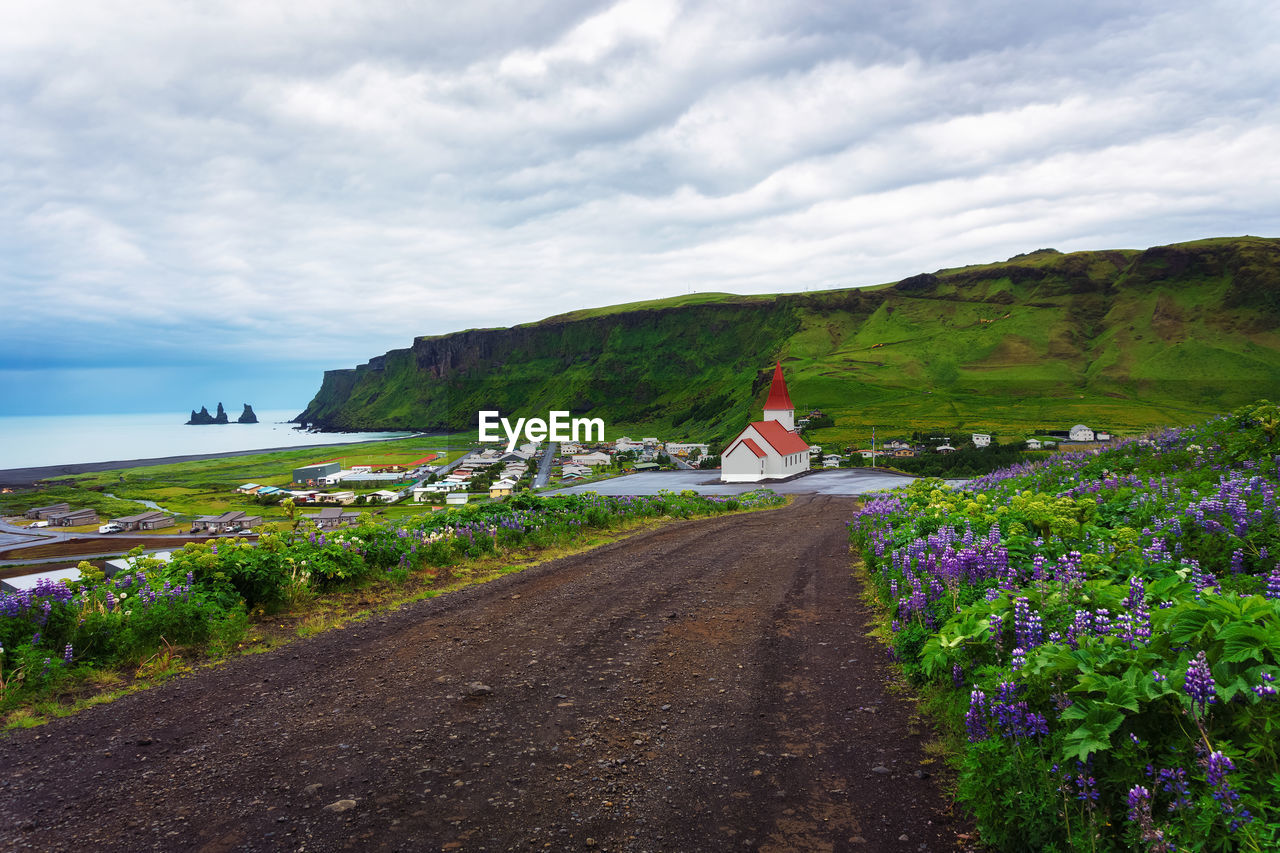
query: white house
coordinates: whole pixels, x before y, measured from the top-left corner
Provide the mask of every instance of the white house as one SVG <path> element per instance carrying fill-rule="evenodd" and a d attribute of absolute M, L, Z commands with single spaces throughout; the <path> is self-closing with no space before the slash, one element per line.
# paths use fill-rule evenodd
<path fill-rule="evenodd" d="M 842 460 L 840 456 L 835 454 L 834 454 L 824 456 L 823 463 L 824 467 L 829 468 L 838 468 Z"/>
<path fill-rule="evenodd" d="M 1069 440 L 1077 442 L 1091 442 L 1095 440 L 1095 435 L 1092 429 L 1082 424 L 1077 424 L 1070 429 L 1069 434 Z"/>
<path fill-rule="evenodd" d="M 1029 450 L 1039 450 L 1043 447 L 1039 439 L 1031 438 L 1026 440 L 1026 448 Z"/>
<path fill-rule="evenodd" d="M 991 443 L 991 435 L 987 434 L 973 433 L 972 436 L 972 442 L 975 448 L 982 448 L 989 447 Z"/>
<path fill-rule="evenodd" d="M 680 443 L 668 442 L 666 445 L 666 452 L 670 455 L 675 456 L 686 457 L 692 454 L 696 450 L 700 455 L 705 456 L 709 454 L 709 445 L 704 443 Z"/>
<path fill-rule="evenodd" d="M 810 457 L 808 444 L 794 432 L 794 407 L 789 396 L 781 368 L 778 362 L 764 410 L 764 420 L 752 422 L 729 443 L 721 456 L 721 481 L 726 482 L 752 482 L 790 477 L 808 470 Z"/>
<path fill-rule="evenodd" d="M 468 504 L 469 494 L 464 492 L 452 492 L 446 496 L 446 505 L 463 505 Z"/>
<path fill-rule="evenodd" d="M 936 447 L 935 451 L 939 453 L 948 453 L 955 452 L 956 448 L 948 444 L 944 444 Z"/>
<path fill-rule="evenodd" d="M 613 460 L 609 454 L 602 451 L 594 451 L 592 452 L 575 454 L 572 457 L 573 464 L 591 466 L 608 465 Z"/>

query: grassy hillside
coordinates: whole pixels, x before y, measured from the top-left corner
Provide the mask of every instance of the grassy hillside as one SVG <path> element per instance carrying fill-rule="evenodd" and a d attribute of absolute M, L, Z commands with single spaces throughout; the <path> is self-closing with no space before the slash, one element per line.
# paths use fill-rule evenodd
<path fill-rule="evenodd" d="M 1241 236 L 1147 249 L 1070 253 L 1042 250 L 997 263 L 944 270 L 874 287 L 764 297 L 703 293 L 566 314 L 509 329 L 477 330 L 424 338 L 352 370 L 329 371 L 318 394 L 298 420 L 326 427 L 466 429 L 481 408 L 534 417 L 554 408 L 603 417 L 615 433 L 639 429 L 674 437 L 725 438 L 760 411 L 773 359 L 782 359 L 797 406 L 825 409 L 837 422 L 816 439 L 833 443 L 861 443 L 874 425 L 881 434 L 926 429 L 990 431 L 1009 439 L 1036 428 L 1086 423 L 1124 432 L 1161 424 L 1184 423 L 1256 397 L 1280 396 L 1280 240 Z"/>

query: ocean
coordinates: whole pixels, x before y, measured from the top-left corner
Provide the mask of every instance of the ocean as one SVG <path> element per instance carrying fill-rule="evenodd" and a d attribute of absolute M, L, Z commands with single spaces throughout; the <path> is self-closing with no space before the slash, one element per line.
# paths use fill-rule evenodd
<path fill-rule="evenodd" d="M 0 470 L 22 468 L 261 449 L 354 442 L 407 435 L 411 433 L 312 433 L 300 431 L 287 421 L 298 413 L 292 410 L 258 411 L 259 424 L 187 426 L 188 412 L 135 414 L 34 416 L 0 416 Z"/>

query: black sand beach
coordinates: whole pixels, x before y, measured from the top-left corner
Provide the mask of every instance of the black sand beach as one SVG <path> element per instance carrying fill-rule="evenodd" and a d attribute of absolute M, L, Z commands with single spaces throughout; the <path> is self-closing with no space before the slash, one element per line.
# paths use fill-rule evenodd
<path fill-rule="evenodd" d="M 250 455 L 292 450 L 315 449 L 352 446 L 352 442 L 309 445 L 296 445 L 279 447 L 150 458 L 8 469 L 0 470 L 0 487 L 22 488 L 31 486 L 42 480 L 68 475 L 118 469 L 172 464 L 182 462 Z M 412 436 L 398 436 L 393 439 L 370 439 L 369 442 L 395 440 Z"/>

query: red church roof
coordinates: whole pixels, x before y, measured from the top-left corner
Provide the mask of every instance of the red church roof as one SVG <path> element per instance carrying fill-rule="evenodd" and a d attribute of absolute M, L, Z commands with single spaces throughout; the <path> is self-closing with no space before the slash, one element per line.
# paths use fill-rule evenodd
<path fill-rule="evenodd" d="M 769 394 L 764 406 L 764 411 L 777 410 L 794 410 L 794 406 L 790 398 L 779 361 L 776 366 Z"/>
<path fill-rule="evenodd" d="M 802 452 L 808 454 L 808 444 L 799 436 L 783 427 L 781 423 L 771 420 L 750 423 L 751 425 L 773 449 L 781 455 L 790 455 Z"/>
<path fill-rule="evenodd" d="M 763 458 L 767 455 L 758 445 L 753 439 L 747 438 L 742 443 L 747 446 L 754 454 L 758 458 Z"/>

